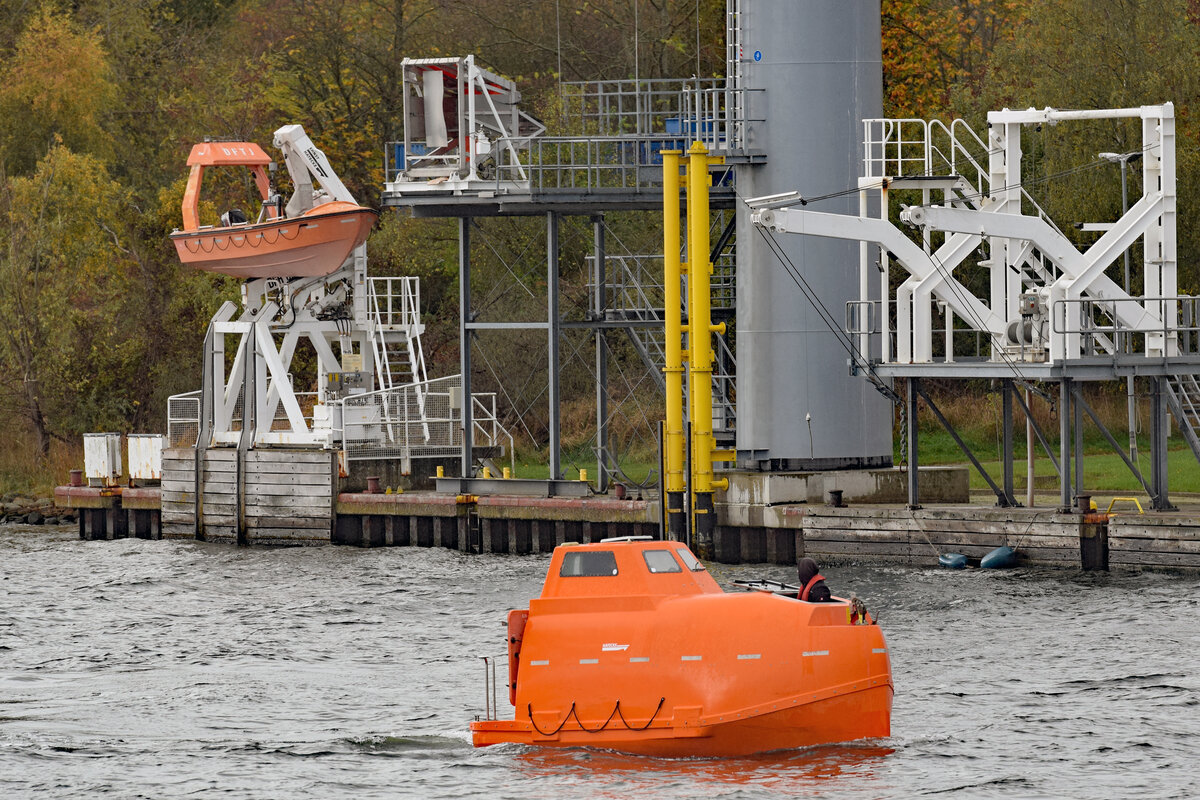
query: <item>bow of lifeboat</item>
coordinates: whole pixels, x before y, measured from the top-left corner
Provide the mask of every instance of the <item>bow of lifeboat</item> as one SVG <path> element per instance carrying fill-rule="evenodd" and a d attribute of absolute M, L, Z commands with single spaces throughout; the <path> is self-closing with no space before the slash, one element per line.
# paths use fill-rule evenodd
<path fill-rule="evenodd" d="M 557 547 L 540 597 L 509 615 L 509 689 L 515 712 L 512 720 L 481 720 L 470 725 L 476 747 L 505 742 L 547 746 L 589 746 L 657 756 L 733 756 L 889 735 L 893 689 L 887 648 L 881 629 L 868 618 L 858 619 L 848 602 L 810 603 L 768 592 L 724 593 L 683 544 L 670 542 L 631 541 Z"/>

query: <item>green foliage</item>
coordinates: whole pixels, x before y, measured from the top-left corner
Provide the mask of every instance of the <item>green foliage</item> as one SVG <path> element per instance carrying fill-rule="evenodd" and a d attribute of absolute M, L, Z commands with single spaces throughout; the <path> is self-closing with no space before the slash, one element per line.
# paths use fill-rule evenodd
<path fill-rule="evenodd" d="M 30 169 L 58 141 L 73 149 L 106 158 L 112 155 L 112 142 L 105 128 L 108 113 L 116 96 L 116 87 L 99 31 L 84 29 L 68 15 L 47 2 L 33 14 L 16 42 L 15 51 L 0 68 L 0 144 L 3 148 L 5 169 L 10 174 L 22 173 Z"/>
<path fill-rule="evenodd" d="M 38 164 L 32 176 L 12 179 L 3 192 L 6 237 L 0 269 L 0 305 L 4 322 L 0 334 L 0 364 L 6 375 L 20 376 L 20 386 L 9 384 L 9 400 L 37 431 L 40 450 L 48 452 L 50 437 L 121 426 L 132 410 L 126 385 L 144 354 L 144 341 L 121 320 L 124 307 L 132 304 L 130 261 L 118 243 L 125 216 L 125 193 L 94 156 L 75 154 L 62 145 L 54 147 Z"/>
<path fill-rule="evenodd" d="M 441 0 L 40 0 L 0 5 L 0 356 L 0 410 L 19 420 L 38 451 L 87 429 L 161 430 L 167 396 L 199 386 L 199 348 L 205 327 L 220 301 L 237 297 L 238 282 L 180 266 L 166 237 L 178 224 L 187 150 L 204 136 L 270 143 L 272 131 L 286 122 L 302 122 L 359 199 L 375 203 L 382 181 L 382 143 L 401 136 L 401 59 L 475 53 L 479 63 L 518 81 L 526 108 L 560 132 L 558 81 L 723 75 L 725 4 L 722 0 L 588 0 L 580 3 Z M 962 116 L 981 131 L 984 111 L 1005 106 L 1116 107 L 1175 101 L 1177 108 L 1181 291 L 1200 291 L 1200 228 L 1189 227 L 1200 188 L 1200 131 L 1195 104 L 1200 92 L 1200 30 L 1194 4 L 1152 0 L 884 0 L 882 26 L 887 114 L 897 116 Z M 1107 221 L 1119 214 L 1119 170 L 1095 161 L 1098 150 L 1124 152 L 1140 146 L 1138 125 L 1062 125 L 1025 139 L 1026 189 L 1059 221 Z M 369 244 L 372 274 L 420 276 L 430 371 L 441 374 L 457 370 L 457 225 L 385 213 Z M 477 220 L 473 228 L 473 306 L 483 319 L 545 319 L 544 219 Z M 531 415 L 523 438 L 534 448 L 544 438 L 545 337 L 537 331 L 480 333 L 476 362 L 478 385 L 501 393 L 501 408 Z M 649 460 L 637 432 L 658 399 L 624 336 L 608 336 L 614 375 L 615 447 Z M 584 460 L 593 447 L 590 336 L 572 331 L 562 341 L 563 436 Z M 562 313 L 576 319 L 587 314 L 591 228 L 585 219 L 562 224 Z M 662 243 L 643 215 L 607 214 L 609 254 L 656 253 Z M 235 192 L 246 188 L 215 173 L 207 188 Z M 1061 177 L 1058 173 L 1091 162 L 1096 168 Z M 982 272 L 964 268 L 963 281 L 972 284 Z M 1135 168 L 1130 193 L 1141 191 Z"/>

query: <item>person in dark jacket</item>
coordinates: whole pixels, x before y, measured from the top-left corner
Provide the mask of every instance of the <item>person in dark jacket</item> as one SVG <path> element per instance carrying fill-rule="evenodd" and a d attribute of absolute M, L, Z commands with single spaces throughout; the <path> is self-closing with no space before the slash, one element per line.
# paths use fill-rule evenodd
<path fill-rule="evenodd" d="M 801 589 L 798 596 L 800 600 L 811 602 L 832 602 L 832 595 L 819 572 L 818 564 L 811 558 L 805 557 L 800 560 L 797 566 L 799 582 Z"/>

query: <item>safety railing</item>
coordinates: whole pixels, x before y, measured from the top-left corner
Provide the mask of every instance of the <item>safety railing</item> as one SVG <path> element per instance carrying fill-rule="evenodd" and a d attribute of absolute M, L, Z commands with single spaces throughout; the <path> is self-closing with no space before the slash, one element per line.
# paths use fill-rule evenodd
<path fill-rule="evenodd" d="M 1124 354 L 1144 353 L 1156 357 L 1180 355 L 1195 355 L 1200 353 L 1200 296 L 1178 295 L 1111 299 L 1063 299 L 1053 302 L 1051 312 L 1051 335 L 1059 340 L 1059 347 L 1053 349 L 1070 357 L 1118 356 Z"/>
<path fill-rule="evenodd" d="M 606 256 L 605 307 L 610 309 L 629 310 L 640 312 L 653 311 L 659 316 L 663 305 L 662 266 L 663 256 L 655 254 L 620 254 Z M 589 289 L 594 291 L 594 283 L 589 283 Z"/>
<path fill-rule="evenodd" d="M 386 329 L 401 330 L 417 327 L 420 321 L 420 278 L 411 277 L 369 277 L 369 311 Z"/>
<path fill-rule="evenodd" d="M 476 163 L 476 189 L 510 193 L 515 187 L 535 193 L 567 190 L 585 192 L 658 190 L 662 181 L 662 150 L 686 151 L 697 137 L 687 129 L 675 134 L 666 133 L 648 136 L 634 134 L 586 137 L 523 137 L 519 140 L 498 139 L 490 154 Z M 731 190 L 733 184 L 733 167 L 713 166 L 713 191 Z M 387 164 L 387 182 L 393 182 L 403 177 L 403 171 L 392 164 Z M 710 152 L 720 153 L 710 145 Z"/>
<path fill-rule="evenodd" d="M 903 118 L 891 119 L 863 119 L 864 133 L 864 155 L 863 176 L 867 178 L 879 178 L 930 174 L 932 159 L 928 120 L 913 118 Z"/>
<path fill-rule="evenodd" d="M 905 177 L 958 176 L 971 187 L 973 205 L 978 206 L 990 191 L 990 148 L 963 119 L 953 119 L 949 125 L 938 119 L 927 120 L 914 118 L 877 118 L 863 120 L 863 177 L 879 179 Z M 1023 186 L 1019 188 L 1021 198 L 1044 220 L 1061 233 L 1057 225 Z"/>
<path fill-rule="evenodd" d="M 167 405 L 167 439 L 166 446 L 170 448 L 183 447 L 194 447 L 198 440 L 200 424 L 201 390 L 170 396 Z"/>
<path fill-rule="evenodd" d="M 373 392 L 350 395 L 338 401 L 334 419 L 334 439 L 341 442 L 349 460 L 390 459 L 406 460 L 416 457 L 452 456 L 461 451 L 463 426 L 461 375 L 455 375 Z M 512 436 L 497 418 L 495 394 L 482 393 L 472 397 L 473 441 L 477 447 L 506 447 L 512 452 Z"/>
<path fill-rule="evenodd" d="M 662 150 L 686 151 L 691 143 L 685 134 L 674 136 L 665 134 L 652 136 L 561 137 L 541 137 L 531 142 L 529 160 L 531 186 L 534 191 L 572 190 L 590 192 L 610 190 L 635 190 L 660 187 L 662 180 Z M 732 186 L 732 167 L 713 174 L 713 186 L 717 189 Z"/>
<path fill-rule="evenodd" d="M 731 86 L 724 78 L 694 79 L 681 80 L 655 79 L 572 82 L 561 84 L 560 91 L 564 126 L 586 135 L 611 136 L 650 136 L 661 134 L 681 135 L 690 143 L 698 139 L 714 152 L 740 150 L 742 146 L 742 90 Z"/>

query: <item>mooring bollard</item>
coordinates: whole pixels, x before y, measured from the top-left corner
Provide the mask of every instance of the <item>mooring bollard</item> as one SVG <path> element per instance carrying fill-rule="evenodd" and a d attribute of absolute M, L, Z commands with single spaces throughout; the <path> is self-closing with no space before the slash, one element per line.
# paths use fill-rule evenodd
<path fill-rule="evenodd" d="M 371 494 L 376 494 L 380 493 L 380 478 L 376 476 L 367 477 L 367 484 L 366 493 Z"/>

